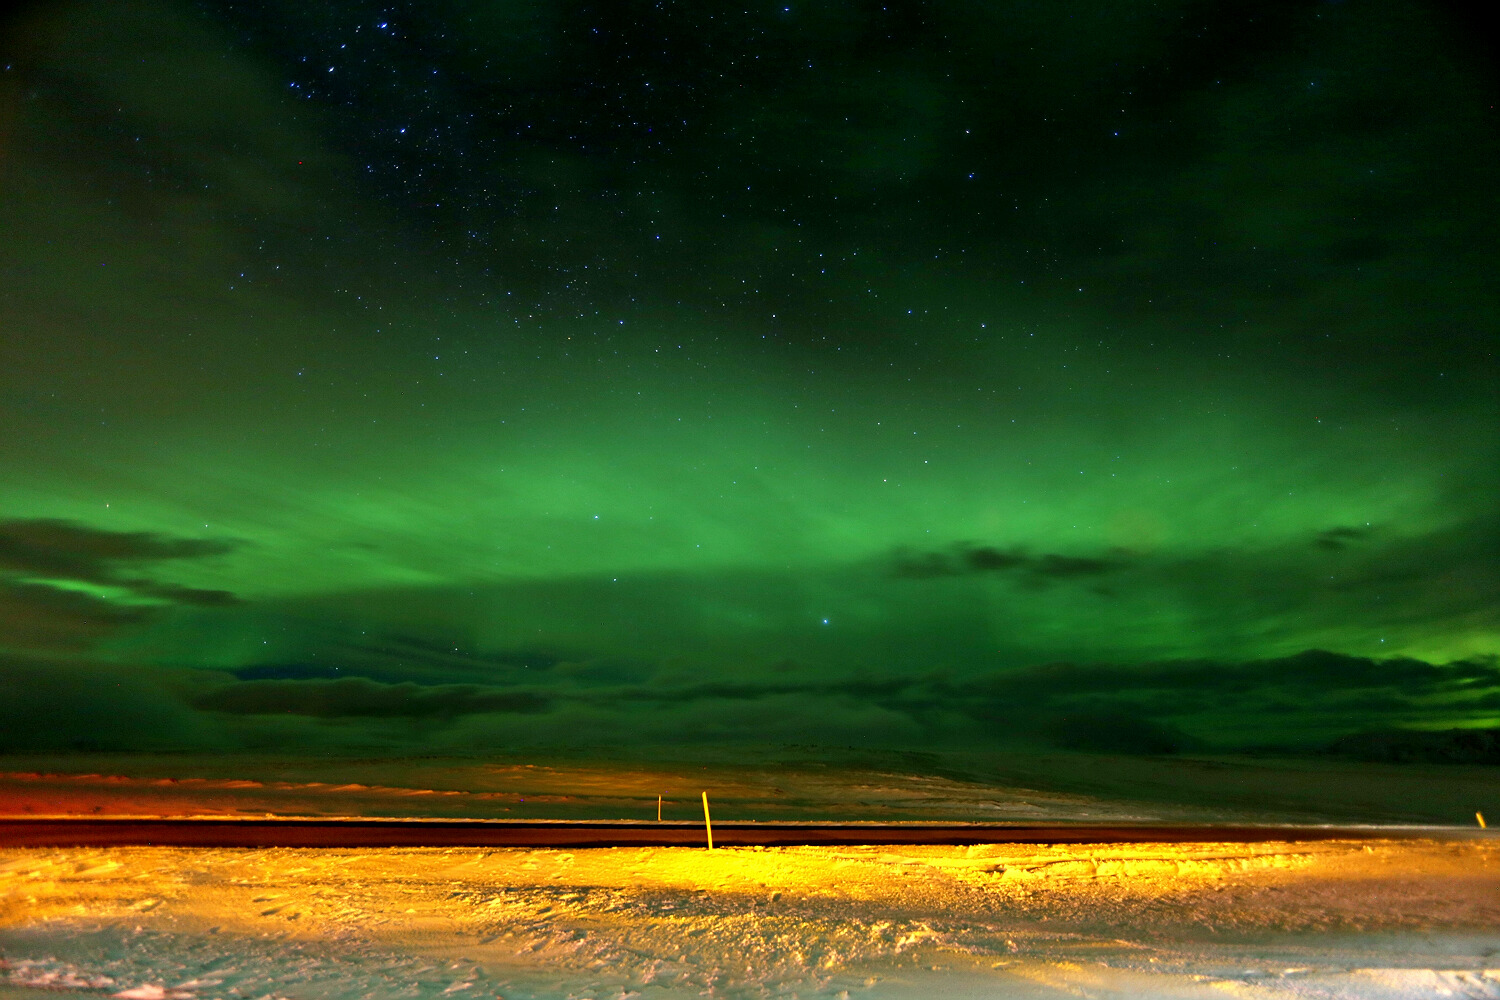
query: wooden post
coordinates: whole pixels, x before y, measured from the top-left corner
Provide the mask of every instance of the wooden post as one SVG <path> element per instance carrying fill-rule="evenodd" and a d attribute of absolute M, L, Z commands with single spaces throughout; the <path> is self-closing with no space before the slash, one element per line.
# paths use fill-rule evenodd
<path fill-rule="evenodd" d="M 704 811 L 707 842 L 707 846 L 709 850 L 713 850 L 713 844 L 711 822 L 708 799 L 706 791 L 703 791 L 702 798 Z"/>
<path fill-rule="evenodd" d="M 662 822 L 662 794 L 659 794 L 658 799 L 658 803 L 657 822 Z"/>

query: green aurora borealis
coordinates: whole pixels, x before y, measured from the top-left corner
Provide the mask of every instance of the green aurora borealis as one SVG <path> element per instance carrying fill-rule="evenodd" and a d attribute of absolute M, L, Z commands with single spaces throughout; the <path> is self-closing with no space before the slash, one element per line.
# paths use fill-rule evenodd
<path fill-rule="evenodd" d="M 34 3 L 4 22 L 0 138 L 0 749 L 463 750 L 541 745 L 756 741 L 891 746 L 1055 745 L 1114 750 L 1312 748 L 1361 729 L 1500 726 L 1500 395 L 1496 395 L 1500 195 L 1493 64 L 1445 9 L 1401 2 L 768 6 L 763 10 L 550 4 L 187 3 Z"/>

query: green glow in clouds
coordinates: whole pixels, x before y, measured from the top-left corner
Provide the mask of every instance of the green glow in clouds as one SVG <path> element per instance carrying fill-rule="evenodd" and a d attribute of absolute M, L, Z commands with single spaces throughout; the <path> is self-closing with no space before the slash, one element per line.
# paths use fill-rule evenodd
<path fill-rule="evenodd" d="M 1361 728 L 1495 725 L 1500 718 L 1497 483 L 1495 133 L 1479 73 L 1433 14 L 1396 2 L 1356 13 L 1339 5 L 1187 33 L 1188 8 L 1082 30 L 1030 7 L 926 11 L 902 28 L 874 13 L 697 24 L 691 12 L 625 18 L 594 33 L 538 11 L 436 45 L 457 7 L 392 13 L 381 29 L 341 7 L 40 4 L 8 23 L 0 97 L 0 535 L 0 672 L 11 751 L 143 747 L 446 749 L 592 741 L 750 740 L 918 745 L 1012 743 L 1136 750 L 1314 746 Z M 627 41 L 664 38 L 669 55 L 649 65 Z M 729 58 L 755 48 L 763 71 Z"/>

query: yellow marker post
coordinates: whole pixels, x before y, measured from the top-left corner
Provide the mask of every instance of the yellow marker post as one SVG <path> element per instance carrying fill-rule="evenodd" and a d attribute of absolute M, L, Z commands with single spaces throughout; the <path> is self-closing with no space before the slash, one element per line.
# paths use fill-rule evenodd
<path fill-rule="evenodd" d="M 707 846 L 709 850 L 713 850 L 713 844 L 711 822 L 708 800 L 706 790 L 702 794 L 707 840 Z"/>
<path fill-rule="evenodd" d="M 660 822 L 662 821 L 662 796 L 663 795 L 659 794 L 658 799 L 658 808 L 657 821 Z"/>
<path fill-rule="evenodd" d="M 1482 812 L 1476 811 L 1475 815 L 1479 826 L 1482 829 L 1487 829 L 1487 825 L 1484 816 Z"/>

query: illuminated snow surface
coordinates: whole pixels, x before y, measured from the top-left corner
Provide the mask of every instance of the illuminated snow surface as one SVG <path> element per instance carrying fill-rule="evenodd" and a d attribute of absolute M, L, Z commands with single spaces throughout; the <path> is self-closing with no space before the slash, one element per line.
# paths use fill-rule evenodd
<path fill-rule="evenodd" d="M 0 852 L 0 997 L 64 990 L 139 1000 L 212 1000 L 216 998 L 503 998 L 852 997 L 1199 997 L 1296 998 L 1500 997 L 1500 842 L 1479 837 L 1454 840 L 1186 845 L 767 848 L 763 849 L 401 850 L 31 849 Z"/>

